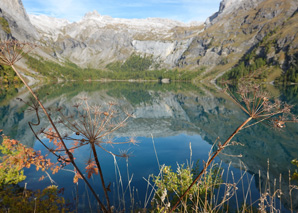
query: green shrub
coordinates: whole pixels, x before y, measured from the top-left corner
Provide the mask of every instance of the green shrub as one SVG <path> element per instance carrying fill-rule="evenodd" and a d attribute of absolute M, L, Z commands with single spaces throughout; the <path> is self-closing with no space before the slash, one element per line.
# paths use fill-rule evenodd
<path fill-rule="evenodd" d="M 67 206 L 63 197 L 59 196 L 59 191 L 57 186 L 50 186 L 41 191 L 35 191 L 27 190 L 18 186 L 10 185 L 6 185 L 0 192 L 0 200 L 1 198 L 0 207 L 0 211 L 3 212 L 69 212 L 70 209 Z"/>
<path fill-rule="evenodd" d="M 25 167 L 29 168 L 32 164 L 36 165 L 37 169 L 41 167 L 45 164 L 44 159 L 31 148 L 27 148 L 16 140 L 12 140 L 5 136 L 2 136 L 3 140 L 0 146 L 1 156 L 0 163 L 0 212 L 65 212 L 66 206 L 64 198 L 59 196 L 58 190 L 57 186 L 50 186 L 41 191 L 36 191 L 26 190 L 26 188 L 22 188 L 18 185 L 20 182 L 25 180 L 24 169 Z M 38 162 L 40 158 L 42 161 Z"/>
<path fill-rule="evenodd" d="M 7 185 L 12 184 L 17 184 L 22 181 L 25 180 L 26 176 L 25 177 L 23 169 L 11 163 L 10 157 L 16 157 L 20 154 L 20 150 L 19 149 L 12 146 L 10 145 L 15 142 L 13 142 L 13 140 L 9 140 L 7 137 L 3 137 L 3 141 L 1 145 L 0 146 L 1 157 L 0 158 L 0 188 L 2 188 Z M 12 141 L 12 142 L 11 144 L 10 141 Z"/>
<path fill-rule="evenodd" d="M 152 207 L 155 211 L 162 212 L 167 210 L 176 203 L 179 197 L 184 194 L 200 170 L 199 171 L 198 161 L 194 170 L 190 167 L 184 167 L 184 164 L 178 165 L 176 172 L 172 171 L 171 166 L 163 166 L 160 172 L 160 175 L 153 177 L 153 181 L 157 187 L 152 203 Z M 183 204 L 178 211 L 182 211 L 190 212 L 194 209 L 201 208 L 195 206 L 200 205 L 204 205 L 203 202 L 210 194 L 214 189 L 219 187 L 222 182 L 221 174 L 221 170 L 218 166 L 214 165 L 211 169 L 206 172 L 206 174 L 202 176 L 201 181 L 198 182 L 197 187 L 192 187 L 183 200 Z"/>

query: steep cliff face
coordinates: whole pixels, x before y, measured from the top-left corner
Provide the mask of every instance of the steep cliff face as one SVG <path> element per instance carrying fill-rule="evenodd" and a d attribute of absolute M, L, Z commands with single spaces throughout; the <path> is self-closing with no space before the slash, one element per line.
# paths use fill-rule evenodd
<path fill-rule="evenodd" d="M 254 49 L 253 53 L 258 57 L 262 57 L 272 64 L 280 67 L 285 73 L 286 78 L 293 78 L 291 79 L 285 79 L 298 83 L 298 77 L 290 76 L 298 72 L 298 63 L 297 65 L 298 57 L 298 34 L 297 36 L 298 28 L 298 8 L 292 16 L 287 19 L 284 23 L 280 25 L 269 35 L 263 40 L 263 44 L 258 47 Z"/>
<path fill-rule="evenodd" d="M 201 30 L 202 26 L 192 26 L 180 22 L 164 19 L 155 18 L 139 19 L 120 19 L 107 16 L 102 16 L 95 11 L 86 14 L 82 20 L 73 23 L 69 23 L 64 20 L 40 16 L 31 15 L 30 18 L 32 22 L 36 27 L 42 36 L 42 40 L 54 49 L 54 55 L 66 58 L 82 66 L 100 67 L 104 67 L 109 63 L 115 61 L 123 61 L 129 57 L 132 53 L 138 53 L 142 55 L 152 55 L 155 60 L 161 62 L 169 67 L 174 67 L 176 63 L 188 46 L 192 39 L 190 34 L 195 34 Z"/>
<path fill-rule="evenodd" d="M 31 23 L 27 14 L 25 10 L 21 0 L 1 0 L 0 3 L 0 39 L 2 40 L 14 38 L 18 40 L 25 41 L 29 41 L 27 40 L 33 41 L 39 38 L 39 36 L 35 28 Z"/>
<path fill-rule="evenodd" d="M 190 45 L 188 49 L 183 55 L 179 63 L 179 67 L 192 66 L 207 66 L 210 68 L 217 66 L 217 68 L 227 70 L 236 63 L 237 63 L 240 58 L 263 39 L 267 35 L 286 22 L 295 12 L 298 6 L 298 2 L 293 0 L 282 1 L 274 0 L 257 0 L 243 1 L 225 0 L 221 2 L 219 11 L 209 18 L 206 22 L 205 30 L 196 37 Z M 287 34 L 286 30 L 284 33 Z"/>

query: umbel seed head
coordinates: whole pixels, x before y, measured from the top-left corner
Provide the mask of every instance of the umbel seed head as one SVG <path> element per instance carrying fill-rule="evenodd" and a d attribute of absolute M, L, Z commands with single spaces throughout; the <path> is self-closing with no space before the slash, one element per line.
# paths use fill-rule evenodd
<path fill-rule="evenodd" d="M 27 54 L 35 48 L 37 47 L 37 45 L 33 43 L 26 42 L 22 42 L 15 40 L 7 40 L 5 41 L 1 41 L 0 44 L 0 64 L 10 66 L 14 65 L 14 64 L 22 58 L 24 54 Z"/>

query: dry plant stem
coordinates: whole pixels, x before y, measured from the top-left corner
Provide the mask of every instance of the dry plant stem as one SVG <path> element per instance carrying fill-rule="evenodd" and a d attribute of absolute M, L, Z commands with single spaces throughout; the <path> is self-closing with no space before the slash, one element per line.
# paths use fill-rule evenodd
<path fill-rule="evenodd" d="M 98 158 L 96 150 L 94 143 L 90 143 L 91 145 L 91 146 L 95 160 L 96 163 L 98 168 L 101 180 L 102 185 L 105 195 L 107 202 L 107 204 L 108 212 L 112 212 L 111 209 L 110 202 L 106 186 L 105 185 L 104 179 L 102 171 Z"/>
<path fill-rule="evenodd" d="M 177 207 L 182 200 L 187 194 L 190 190 L 196 183 L 200 178 L 205 171 L 206 171 L 208 167 L 219 153 L 227 146 L 233 137 L 248 123 L 253 119 L 253 117 L 249 117 L 246 121 L 243 122 L 225 142 L 222 146 L 220 146 L 210 159 L 206 162 L 205 166 L 192 183 L 184 193 L 178 200 L 175 204 L 170 211 L 171 212 L 173 212 Z"/>
<path fill-rule="evenodd" d="M 30 92 L 36 100 L 40 106 L 50 122 L 58 136 L 60 140 L 63 145 L 68 156 L 70 161 L 80 175 L 84 181 L 88 186 L 95 197 L 98 203 L 101 207 L 104 212 L 108 212 L 103 204 L 95 192 L 92 187 L 82 173 L 74 161 L 73 155 L 69 151 L 54 123 L 48 113 L 39 99 L 33 91 L 20 74 L 16 69 L 12 63 L 11 65 L 12 69 L 14 70 L 17 75 L 25 85 Z"/>

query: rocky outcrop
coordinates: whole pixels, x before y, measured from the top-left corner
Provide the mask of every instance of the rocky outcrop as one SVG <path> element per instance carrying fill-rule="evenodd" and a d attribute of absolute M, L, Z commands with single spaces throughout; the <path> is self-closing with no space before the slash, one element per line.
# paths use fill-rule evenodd
<path fill-rule="evenodd" d="M 1 0 L 0 3 L 0 40 L 10 39 L 14 38 L 21 41 L 34 41 L 39 38 L 39 36 L 35 28 L 31 23 L 27 14 L 25 10 L 21 0 Z"/>
<path fill-rule="evenodd" d="M 298 27 L 298 8 L 284 23 L 279 26 L 268 36 L 262 42 L 263 44 L 254 50 L 255 54 L 260 57 L 265 58 L 269 62 L 280 67 L 282 69 L 286 71 L 290 68 L 297 66 L 298 54 L 298 37 L 297 33 Z"/>
<path fill-rule="evenodd" d="M 256 7 L 261 2 L 265 0 L 252 0 L 248 1 L 240 0 L 223 0 L 220 2 L 219 11 L 214 14 L 207 19 L 205 23 L 207 26 L 207 27 L 215 23 L 225 16 L 234 12 L 238 10 L 250 10 Z"/>
<path fill-rule="evenodd" d="M 116 61 L 125 61 L 131 54 L 136 53 L 143 55 L 152 56 L 154 60 L 168 67 L 174 67 L 176 63 L 188 46 L 191 41 L 190 35 L 200 30 L 197 25 L 183 23 L 166 19 L 152 18 L 143 19 L 139 20 L 135 19 L 119 19 L 101 15 L 94 11 L 85 15 L 82 20 L 73 23 L 69 23 L 65 20 L 52 18 L 43 16 L 37 16 L 31 15 L 30 18 L 32 22 L 36 27 L 49 47 L 53 48 L 55 52 L 53 55 L 62 58 L 66 58 L 80 65 L 80 66 L 105 67 L 108 63 Z"/>
<path fill-rule="evenodd" d="M 169 67 L 175 67 L 175 66 L 182 55 L 192 41 L 192 38 L 189 39 L 177 41 L 155 41 L 153 40 L 149 41 L 133 40 L 132 45 L 134 49 L 135 52 L 142 54 L 148 55 L 152 55 L 155 59 L 155 60 L 165 64 Z"/>
<path fill-rule="evenodd" d="M 277 28 L 281 26 L 290 18 L 291 18 L 297 9 L 298 5 L 297 1 L 291 0 L 286 1 L 270 0 L 257 0 L 243 1 L 225 0 L 221 2 L 219 11 L 209 18 L 205 24 L 205 30 L 198 35 L 193 41 L 188 49 L 183 55 L 179 63 L 180 66 L 206 66 L 210 68 L 218 65 L 231 64 L 230 67 L 238 61 L 242 56 L 248 52 L 267 35 Z"/>

